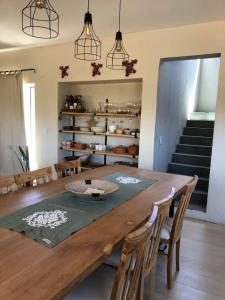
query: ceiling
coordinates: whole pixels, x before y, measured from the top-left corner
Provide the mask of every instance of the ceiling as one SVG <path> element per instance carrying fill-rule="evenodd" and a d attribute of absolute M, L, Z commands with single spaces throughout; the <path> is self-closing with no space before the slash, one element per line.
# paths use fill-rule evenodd
<path fill-rule="evenodd" d="M 122 31 L 126 33 L 178 26 L 196 23 L 208 22 L 225 19 L 225 0 L 131 0 L 123 0 L 122 5 Z M 49 41 L 37 39 L 27 36 L 21 31 L 21 11 L 27 4 L 29 0 L 0 0 L 0 26 L 1 30 L 0 37 L 0 50 L 25 47 L 31 47 L 49 44 L 66 42 L 75 40 L 82 28 L 83 18 L 87 5 L 86 0 L 50 0 L 52 5 L 59 14 L 60 18 L 60 34 L 58 38 Z M 113 35 L 117 29 L 118 15 L 118 0 L 90 0 L 90 10 L 93 15 L 93 20 L 95 31 L 99 37 Z"/>

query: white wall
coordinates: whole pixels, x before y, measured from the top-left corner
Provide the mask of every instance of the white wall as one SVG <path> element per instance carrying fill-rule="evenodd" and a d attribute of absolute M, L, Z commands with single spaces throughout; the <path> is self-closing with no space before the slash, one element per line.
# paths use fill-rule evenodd
<path fill-rule="evenodd" d="M 176 145 L 179 141 L 179 139 L 188 118 L 189 113 L 194 111 L 196 106 L 196 99 L 200 60 L 191 60 L 163 61 L 160 65 L 158 89 L 157 106 L 155 134 L 154 159 L 154 170 L 165 172 L 168 168 L 168 164 L 171 160 L 172 153 L 174 153 Z"/>
<path fill-rule="evenodd" d="M 197 110 L 195 111 L 202 112 L 215 112 L 216 110 L 217 97 L 218 87 L 219 72 L 220 64 L 220 58 L 209 58 L 207 59 L 202 59 L 201 62 L 200 78 L 199 82 L 198 93 L 198 103 Z"/>
<path fill-rule="evenodd" d="M 154 132 L 156 117 L 157 89 L 159 64 L 161 58 L 218 53 L 222 54 L 220 71 L 219 90 L 216 114 L 215 135 L 213 148 L 211 178 L 207 213 L 201 217 L 218 222 L 225 223 L 225 187 L 224 183 L 225 173 L 225 143 L 224 139 L 225 119 L 225 21 L 194 25 L 128 34 L 124 35 L 124 43 L 132 58 L 138 58 L 137 73 L 132 77 L 143 78 L 141 134 L 140 145 L 140 167 L 152 170 L 153 164 L 154 142 Z M 39 48 L 14 52 L 0 53 L 0 70 L 8 69 L 34 67 L 38 69 L 34 78 L 36 84 L 37 142 L 37 153 L 39 166 L 45 166 L 57 162 L 58 112 L 58 81 L 86 81 L 92 80 L 90 63 L 74 60 L 73 55 L 73 42 L 56 46 Z M 125 79 L 124 71 L 114 71 L 103 68 L 102 75 L 99 79 Z M 102 39 L 103 45 L 103 64 L 108 51 L 112 46 L 114 37 Z M 70 76 L 61 80 L 58 67 L 62 65 L 70 65 Z"/>

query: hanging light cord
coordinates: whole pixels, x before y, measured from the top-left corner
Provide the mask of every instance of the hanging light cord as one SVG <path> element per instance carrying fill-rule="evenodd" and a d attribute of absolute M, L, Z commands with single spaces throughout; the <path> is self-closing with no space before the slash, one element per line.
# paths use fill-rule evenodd
<path fill-rule="evenodd" d="M 88 13 L 89 11 L 89 0 L 88 1 Z"/>
<path fill-rule="evenodd" d="M 119 0 L 119 30 L 120 32 L 121 24 L 121 0 Z"/>

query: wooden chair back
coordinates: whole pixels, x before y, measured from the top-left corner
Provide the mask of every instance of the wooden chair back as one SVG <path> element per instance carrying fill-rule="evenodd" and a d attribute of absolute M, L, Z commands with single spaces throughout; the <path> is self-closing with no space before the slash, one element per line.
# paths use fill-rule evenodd
<path fill-rule="evenodd" d="M 80 160 L 71 160 L 73 161 L 62 162 L 54 165 L 55 167 L 56 173 L 57 171 L 58 178 L 70 176 L 81 172 L 81 164 Z"/>
<path fill-rule="evenodd" d="M 170 194 L 164 199 L 153 204 L 158 207 L 158 215 L 151 234 L 148 250 L 148 254 L 146 264 L 146 275 L 150 274 L 156 261 L 157 257 L 160 240 L 162 230 L 164 226 L 169 210 L 170 207 L 175 194 L 175 189 L 174 186 L 171 190 Z"/>
<path fill-rule="evenodd" d="M 154 206 L 151 216 L 147 222 L 139 229 L 133 232 L 126 237 L 123 247 L 122 254 L 116 276 L 114 282 L 113 286 L 110 300 L 142 300 L 144 292 L 145 267 L 147 252 L 150 236 L 157 218 L 158 211 L 158 207 Z"/>
<path fill-rule="evenodd" d="M 51 167 L 48 167 L 40 169 L 34 171 L 23 173 L 16 175 L 15 178 L 16 184 L 20 187 L 34 186 L 50 182 L 51 180 L 52 182 L 52 169 Z"/>
<path fill-rule="evenodd" d="M 170 239 L 171 242 L 176 242 L 180 239 L 183 225 L 184 218 L 186 210 L 187 207 L 189 203 L 193 192 L 197 184 L 198 180 L 198 176 L 196 175 L 192 181 L 188 184 L 186 185 L 185 190 L 180 201 L 179 202 L 174 218 L 171 230 Z"/>
<path fill-rule="evenodd" d="M 0 176 L 0 194 L 6 194 L 12 191 L 13 189 L 14 184 L 15 186 L 15 181 L 14 176 Z"/>

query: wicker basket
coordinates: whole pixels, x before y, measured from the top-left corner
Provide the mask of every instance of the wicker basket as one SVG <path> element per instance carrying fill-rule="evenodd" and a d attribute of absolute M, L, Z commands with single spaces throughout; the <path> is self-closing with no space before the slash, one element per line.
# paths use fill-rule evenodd
<path fill-rule="evenodd" d="M 73 147 L 79 150 L 82 150 L 87 149 L 87 144 L 80 143 L 76 143 L 76 141 L 73 145 L 75 146 Z"/>
<path fill-rule="evenodd" d="M 128 149 L 128 154 L 131 155 L 138 155 L 139 151 L 139 147 L 138 146 L 134 144 L 134 145 L 129 146 Z"/>
<path fill-rule="evenodd" d="M 123 154 L 127 153 L 127 148 L 124 146 L 120 145 L 112 149 L 113 152 L 117 154 Z"/>

